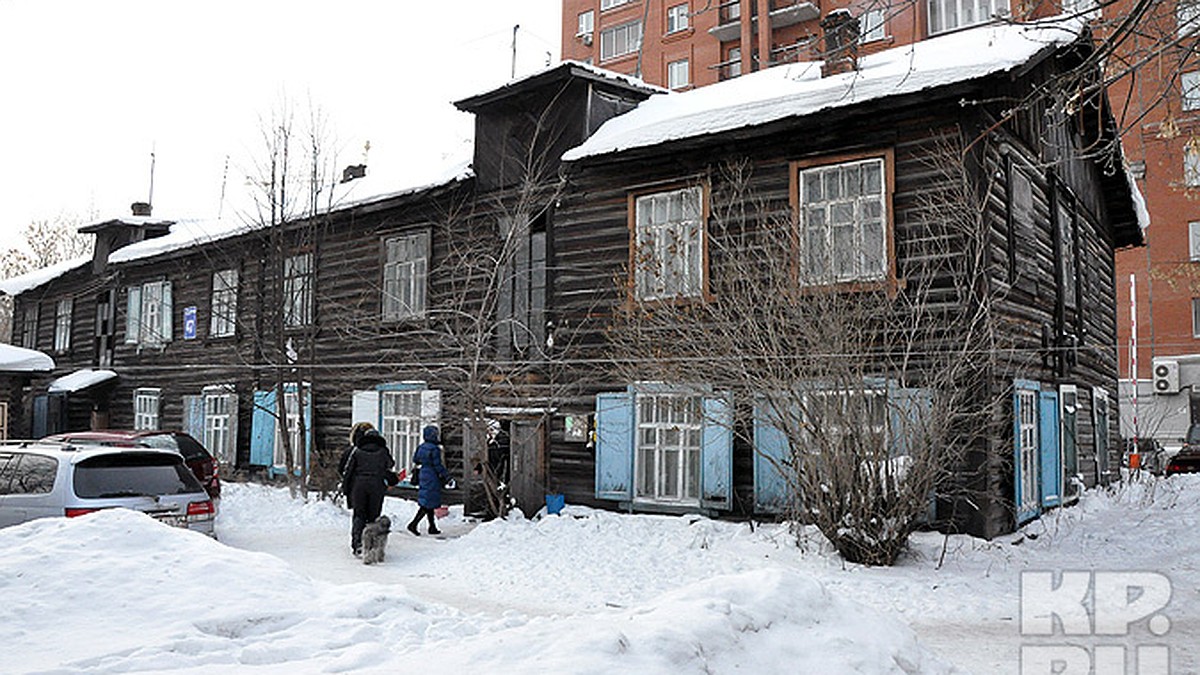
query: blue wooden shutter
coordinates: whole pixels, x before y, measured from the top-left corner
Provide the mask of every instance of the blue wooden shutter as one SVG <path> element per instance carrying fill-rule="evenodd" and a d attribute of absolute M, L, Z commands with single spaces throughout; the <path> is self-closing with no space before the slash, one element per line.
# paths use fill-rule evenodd
<path fill-rule="evenodd" d="M 704 398 L 703 403 L 703 422 L 701 444 L 701 506 L 723 510 L 732 510 L 732 459 L 733 437 L 733 409 L 730 395 L 726 393 L 718 397 Z"/>
<path fill-rule="evenodd" d="M 250 458 L 250 465 L 269 466 L 273 465 L 276 424 L 276 394 L 274 390 L 254 391 L 252 420 Z"/>
<path fill-rule="evenodd" d="M 893 457 L 909 455 L 914 448 L 914 444 L 928 442 L 927 433 L 928 416 L 932 413 L 932 393 L 927 390 L 897 387 L 894 383 L 889 383 L 887 408 L 888 414 L 888 433 L 889 455 Z"/>
<path fill-rule="evenodd" d="M 596 398 L 595 481 L 596 498 L 600 499 L 630 501 L 633 495 L 633 460 L 635 433 L 635 421 L 634 394 L 626 392 L 599 393 Z"/>
<path fill-rule="evenodd" d="M 790 467 L 790 445 L 786 434 L 780 427 L 779 415 L 772 411 L 770 402 L 760 398 L 754 405 L 754 455 L 753 459 L 754 475 L 754 507 L 756 512 L 777 513 L 785 513 L 789 499 L 788 481 L 786 475 Z"/>
<path fill-rule="evenodd" d="M 1039 443 L 1042 504 L 1043 508 L 1060 505 L 1062 501 L 1062 466 L 1059 441 L 1058 393 L 1051 391 L 1040 391 L 1039 396 Z"/>
<path fill-rule="evenodd" d="M 932 413 L 933 397 L 930 390 L 898 387 L 895 382 L 889 382 L 887 407 L 888 421 L 888 443 L 889 457 L 897 457 L 906 456 L 919 448 L 918 444 L 926 444 L 933 441 L 928 432 L 929 417 Z M 917 522 L 932 522 L 936 517 L 936 494 L 932 491 L 926 496 L 927 506 L 925 513 Z"/>

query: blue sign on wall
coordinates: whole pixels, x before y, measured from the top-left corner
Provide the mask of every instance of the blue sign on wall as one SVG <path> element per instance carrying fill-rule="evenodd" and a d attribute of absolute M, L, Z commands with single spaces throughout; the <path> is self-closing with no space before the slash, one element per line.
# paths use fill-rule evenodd
<path fill-rule="evenodd" d="M 195 339 L 197 334 L 197 311 L 195 306 L 188 306 L 183 308 L 184 338 L 186 340 Z"/>

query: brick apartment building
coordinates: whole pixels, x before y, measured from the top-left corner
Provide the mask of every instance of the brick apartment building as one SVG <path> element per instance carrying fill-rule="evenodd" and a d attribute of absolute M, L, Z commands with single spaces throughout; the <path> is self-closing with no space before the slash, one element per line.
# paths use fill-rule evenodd
<path fill-rule="evenodd" d="M 1200 59 L 1196 59 L 1194 46 L 1198 25 L 1197 6 L 1183 0 L 1157 3 L 1149 34 L 1134 36 L 1126 50 L 1137 57 L 1150 56 L 1136 78 L 1123 78 L 1109 90 L 1124 130 L 1123 145 L 1151 214 L 1145 248 L 1118 252 L 1117 263 L 1120 371 L 1123 377 L 1131 376 L 1131 275 L 1136 278 L 1138 342 L 1137 363 L 1138 379 L 1152 378 L 1152 359 L 1200 353 L 1200 146 L 1196 143 L 1200 126 Z M 1171 49 L 1155 49 L 1155 35 L 1178 34 L 1180 43 Z M 1120 16 L 1130 3 L 1123 2 L 1109 9 L 1114 16 Z"/>
<path fill-rule="evenodd" d="M 563 0 L 562 58 L 590 63 L 622 73 L 641 76 L 647 82 L 676 90 L 702 86 L 781 63 L 809 60 L 816 58 L 822 19 L 835 9 L 847 9 L 859 19 L 861 31 L 860 51 L 869 53 L 992 20 L 994 16 L 1012 14 L 1007 0 Z"/>

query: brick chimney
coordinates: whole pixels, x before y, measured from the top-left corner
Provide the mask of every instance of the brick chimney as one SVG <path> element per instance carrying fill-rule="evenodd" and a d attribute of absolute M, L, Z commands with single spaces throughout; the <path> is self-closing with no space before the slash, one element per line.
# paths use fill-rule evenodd
<path fill-rule="evenodd" d="M 145 202 L 135 202 L 131 204 L 132 216 L 141 216 L 148 217 L 152 215 L 152 204 Z"/>
<path fill-rule="evenodd" d="M 824 38 L 818 42 L 822 51 L 817 55 L 824 60 L 821 71 L 823 77 L 849 72 L 857 70 L 858 49 L 860 33 L 859 19 L 855 17 L 846 9 L 837 9 L 826 15 L 820 22 Z"/>
<path fill-rule="evenodd" d="M 359 164 L 346 166 L 343 172 L 342 183 L 346 183 L 358 178 L 362 178 L 365 177 L 367 168 L 365 164 Z"/>

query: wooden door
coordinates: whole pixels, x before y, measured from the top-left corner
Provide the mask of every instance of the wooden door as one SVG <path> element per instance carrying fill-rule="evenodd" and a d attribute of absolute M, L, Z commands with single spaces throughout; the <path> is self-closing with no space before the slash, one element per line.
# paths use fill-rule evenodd
<path fill-rule="evenodd" d="M 545 503 L 546 481 L 546 466 L 544 432 L 544 426 L 540 420 L 513 420 L 510 425 L 510 478 L 509 493 L 516 501 L 518 506 L 527 517 L 531 517 L 538 512 Z"/>

